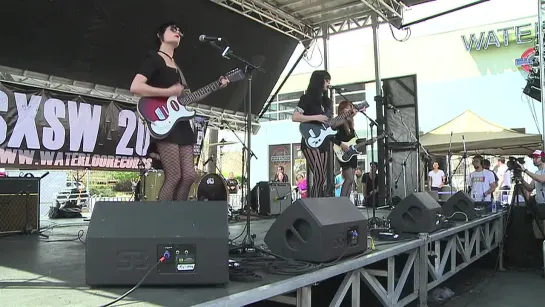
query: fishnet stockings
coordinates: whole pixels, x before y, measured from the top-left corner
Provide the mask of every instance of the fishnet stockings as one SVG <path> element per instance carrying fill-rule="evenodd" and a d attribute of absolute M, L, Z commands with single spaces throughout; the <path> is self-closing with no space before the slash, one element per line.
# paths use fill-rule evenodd
<path fill-rule="evenodd" d="M 176 144 L 164 142 L 157 142 L 157 147 L 163 167 L 165 178 L 164 183 L 159 194 L 158 200 L 162 201 L 177 200 L 183 201 L 188 199 L 189 192 L 191 187 L 194 182 L 196 174 L 195 173 L 193 158 L 193 146 L 191 145 L 180 146 Z"/>
<path fill-rule="evenodd" d="M 354 176 L 355 170 L 350 167 L 346 167 L 348 168 L 343 168 L 342 173 L 344 180 L 343 184 L 341 188 L 341 195 L 339 196 L 349 197 L 354 183 Z"/>

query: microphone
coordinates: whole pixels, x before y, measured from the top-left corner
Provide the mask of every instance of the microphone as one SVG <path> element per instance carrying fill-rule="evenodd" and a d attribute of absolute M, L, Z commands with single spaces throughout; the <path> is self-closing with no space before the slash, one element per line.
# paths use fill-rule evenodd
<path fill-rule="evenodd" d="M 335 90 L 345 91 L 345 88 L 338 86 L 331 86 L 328 88 Z"/>
<path fill-rule="evenodd" d="M 221 37 L 217 37 L 209 36 L 203 34 L 199 36 L 199 41 L 202 42 L 213 41 L 211 42 L 222 41 L 224 40 Z"/>

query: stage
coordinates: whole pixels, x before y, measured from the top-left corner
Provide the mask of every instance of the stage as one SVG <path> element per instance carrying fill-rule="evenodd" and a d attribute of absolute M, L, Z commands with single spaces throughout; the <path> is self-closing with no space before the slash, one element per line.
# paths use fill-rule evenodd
<path fill-rule="evenodd" d="M 360 280 L 372 291 L 384 306 L 404 306 L 413 301 L 427 302 L 427 292 L 497 247 L 503 232 L 503 211 L 430 234 L 422 234 L 417 238 L 394 242 L 374 241 L 376 249 L 358 258 L 350 257 L 335 265 L 297 276 L 276 275 L 258 272 L 264 278 L 254 282 L 231 282 L 225 287 L 150 288 L 143 286 L 117 305 L 129 303 L 135 306 L 242 306 L 269 299 L 282 302 L 293 302 L 300 306 L 311 306 L 311 292 L 319 287 L 318 283 L 338 275 L 345 275 L 336 294 L 332 299 L 332 304 L 338 307 L 346 294 L 350 293 L 353 306 L 360 306 Z M 79 240 L 77 235 L 80 230 L 86 231 L 86 223 L 78 219 L 43 221 L 42 227 L 56 226 L 46 232 L 50 236 L 49 241 L 37 236 L 18 235 L 1 238 L 0 261 L 0 294 L 3 301 L 15 306 L 95 306 L 105 304 L 125 292 L 127 288 L 90 289 L 85 283 L 85 235 Z M 256 234 L 256 245 L 260 245 L 273 219 L 252 221 L 252 233 Z M 230 238 L 236 238 L 244 228 L 244 222 L 229 225 Z M 379 210 L 376 215 L 381 218 L 389 213 L 385 210 Z M 296 292 L 297 296 L 279 296 L 291 292 Z M 367 211 L 363 208 L 362 213 L 367 216 Z"/>

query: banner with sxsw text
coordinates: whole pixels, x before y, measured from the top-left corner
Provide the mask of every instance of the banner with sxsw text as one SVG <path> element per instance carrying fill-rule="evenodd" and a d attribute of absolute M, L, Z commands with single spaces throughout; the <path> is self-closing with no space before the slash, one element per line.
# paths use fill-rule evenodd
<path fill-rule="evenodd" d="M 29 87 L 0 83 L 0 168 L 50 169 L 63 169 L 84 168 L 110 170 L 138 170 L 142 165 L 148 169 L 151 165 L 151 159 L 146 155 L 151 140 L 148 130 L 137 114 L 136 105 L 89 97 L 85 97 Z M 194 149 L 196 163 L 201 152 L 204 137 L 209 119 L 202 117 L 196 117 L 194 122 L 195 138 L 198 142 Z"/>

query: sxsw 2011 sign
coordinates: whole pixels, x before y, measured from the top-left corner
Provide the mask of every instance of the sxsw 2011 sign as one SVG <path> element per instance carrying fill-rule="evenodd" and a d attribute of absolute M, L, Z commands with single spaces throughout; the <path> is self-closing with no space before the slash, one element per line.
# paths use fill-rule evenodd
<path fill-rule="evenodd" d="M 142 167 L 151 167 L 151 159 L 147 157 L 147 151 L 150 144 L 150 135 L 142 120 L 138 116 L 135 105 L 88 97 L 65 94 L 39 89 L 16 86 L 0 83 L 0 167 L 8 168 L 61 169 L 83 168 L 100 169 L 136 170 Z M 206 129 L 206 125 L 198 125 L 199 129 Z M 200 155 L 200 148 L 195 153 Z"/>

